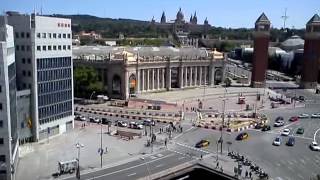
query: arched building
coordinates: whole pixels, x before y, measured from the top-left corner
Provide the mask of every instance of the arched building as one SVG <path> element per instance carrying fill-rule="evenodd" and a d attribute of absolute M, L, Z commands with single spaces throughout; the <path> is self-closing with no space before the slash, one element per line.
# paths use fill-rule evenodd
<path fill-rule="evenodd" d="M 216 51 L 209 51 L 205 49 L 199 48 L 148 47 L 133 47 L 81 46 L 73 48 L 73 59 L 75 68 L 82 65 L 94 67 L 100 75 L 104 84 L 105 90 L 110 98 L 127 99 L 133 95 L 141 93 L 150 92 L 168 91 L 174 89 L 179 89 L 197 87 L 205 85 L 214 85 L 223 82 L 224 60 L 225 56 L 221 53 Z"/>

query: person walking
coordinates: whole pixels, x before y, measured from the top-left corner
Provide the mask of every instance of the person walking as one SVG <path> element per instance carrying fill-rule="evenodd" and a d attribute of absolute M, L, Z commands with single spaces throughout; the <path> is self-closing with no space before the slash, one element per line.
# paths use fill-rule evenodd
<path fill-rule="evenodd" d="M 219 161 L 217 161 L 216 166 L 216 170 L 219 166 Z"/>
<path fill-rule="evenodd" d="M 250 180 L 252 176 L 252 172 L 250 170 L 249 174 Z"/>
<path fill-rule="evenodd" d="M 248 171 L 246 170 L 245 174 L 245 178 L 249 177 L 248 176 Z"/>

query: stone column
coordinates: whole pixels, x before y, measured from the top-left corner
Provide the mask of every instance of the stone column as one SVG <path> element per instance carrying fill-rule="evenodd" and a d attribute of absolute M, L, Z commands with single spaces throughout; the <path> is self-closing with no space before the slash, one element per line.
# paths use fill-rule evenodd
<path fill-rule="evenodd" d="M 144 69 L 139 70 L 141 71 L 141 89 L 142 93 L 145 89 L 144 86 L 145 88 L 144 83 L 145 85 L 145 79 L 144 81 L 145 77 Z"/>
<path fill-rule="evenodd" d="M 185 74 L 184 81 L 184 87 L 187 87 L 188 85 L 187 81 L 188 69 L 187 67 L 184 67 L 184 76 Z"/>
<path fill-rule="evenodd" d="M 182 88 L 183 88 L 183 69 L 182 65 L 179 69 L 179 87 Z"/>
<path fill-rule="evenodd" d="M 129 72 L 126 70 L 125 69 L 124 84 L 125 85 L 121 85 L 124 89 L 124 97 L 123 97 L 125 100 L 129 98 L 129 76 L 128 78 L 129 74 L 128 76 Z"/>
<path fill-rule="evenodd" d="M 199 66 L 199 84 L 201 87 L 202 83 L 202 77 L 203 79 L 202 74 L 202 66 Z"/>
<path fill-rule="evenodd" d="M 204 85 L 208 84 L 207 83 L 207 66 L 204 66 Z"/>
<path fill-rule="evenodd" d="M 149 73 L 149 69 L 146 69 L 147 73 L 147 78 L 146 76 L 147 80 L 146 83 L 147 81 L 146 87 L 146 91 L 148 91 L 150 87 L 150 83 L 149 79 L 150 81 Z"/>
<path fill-rule="evenodd" d="M 189 77 L 190 81 L 190 86 L 193 86 L 193 68 L 191 65 L 190 70 L 190 79 Z"/>
<path fill-rule="evenodd" d="M 198 77 L 198 70 L 197 72 L 198 66 L 195 66 L 195 86 L 198 86 L 198 79 L 197 81 Z"/>
<path fill-rule="evenodd" d="M 136 93 L 140 93 L 140 71 L 137 67 L 136 74 Z"/>
<path fill-rule="evenodd" d="M 159 76 L 160 72 L 159 74 L 160 69 L 159 68 L 155 69 L 157 70 L 157 88 L 159 91 L 160 88 L 160 84 L 159 82 L 160 78 Z"/>
<path fill-rule="evenodd" d="M 155 69 L 152 69 L 152 87 L 151 87 L 153 91 L 155 89 L 154 84 L 155 86 L 155 81 L 154 83 L 155 79 L 155 71 L 154 73 Z"/>
<path fill-rule="evenodd" d="M 165 81 L 164 83 L 165 79 L 164 81 L 165 77 L 164 79 L 165 75 L 165 69 L 163 68 L 161 68 L 161 77 L 162 81 L 161 79 L 162 84 L 161 82 L 161 88 L 164 89 L 165 87 Z"/>
<path fill-rule="evenodd" d="M 166 69 L 166 89 L 169 91 L 171 88 L 171 69 L 172 68 L 168 67 Z"/>

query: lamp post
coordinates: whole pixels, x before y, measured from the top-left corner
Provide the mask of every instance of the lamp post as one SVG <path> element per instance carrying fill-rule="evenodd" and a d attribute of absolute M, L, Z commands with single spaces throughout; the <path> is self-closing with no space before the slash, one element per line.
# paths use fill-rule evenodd
<path fill-rule="evenodd" d="M 223 141 L 223 132 L 224 124 L 225 112 L 226 98 L 227 88 L 225 87 L 223 102 L 223 109 L 222 120 L 222 124 L 220 132 L 220 138 L 219 140 L 221 144 L 221 153 L 222 155 Z"/>
<path fill-rule="evenodd" d="M 78 161 L 77 165 L 77 169 L 76 178 L 79 179 L 80 179 L 80 164 L 79 166 L 80 162 L 80 148 L 83 148 L 84 146 L 84 145 L 78 142 L 76 145 L 77 150 L 78 148 L 78 152 L 77 156 L 78 154 L 77 161 Z"/>

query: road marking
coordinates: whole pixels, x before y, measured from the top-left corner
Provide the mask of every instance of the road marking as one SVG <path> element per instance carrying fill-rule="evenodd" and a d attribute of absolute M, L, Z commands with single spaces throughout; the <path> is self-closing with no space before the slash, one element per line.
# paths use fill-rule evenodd
<path fill-rule="evenodd" d="M 154 167 L 158 168 L 161 167 L 165 164 L 160 164 Z"/>
<path fill-rule="evenodd" d="M 306 179 L 300 174 L 297 174 L 298 177 L 302 179 Z"/>
<path fill-rule="evenodd" d="M 280 131 L 276 133 L 275 130 L 271 131 L 267 131 L 263 132 L 260 130 L 253 129 L 249 129 L 247 130 L 255 131 L 263 133 L 265 133 L 277 135 L 281 135 L 280 132 L 282 131 Z M 307 140 L 312 140 L 313 138 L 299 136 L 291 134 L 288 136 L 292 137 L 290 136 L 297 138 L 299 138 Z"/>
<path fill-rule="evenodd" d="M 295 159 L 291 160 L 293 161 L 293 163 L 297 164 L 298 163 Z"/>
<path fill-rule="evenodd" d="M 151 158 L 152 160 L 158 158 L 154 156 L 150 156 L 150 160 Z"/>
<path fill-rule="evenodd" d="M 205 153 L 210 154 L 211 152 L 199 149 L 192 147 L 188 145 L 176 142 L 175 144 L 188 148 L 193 150 L 198 151 Z"/>
<path fill-rule="evenodd" d="M 291 165 L 293 165 L 293 162 L 292 162 L 288 160 L 287 162 Z"/>
<path fill-rule="evenodd" d="M 165 155 L 159 154 L 155 155 L 158 157 L 163 157 Z"/>
<path fill-rule="evenodd" d="M 136 175 L 136 173 L 132 173 L 132 174 L 127 175 L 128 177 Z"/>
<path fill-rule="evenodd" d="M 289 170 L 294 172 L 293 168 L 291 166 L 287 166 L 287 167 Z"/>
<path fill-rule="evenodd" d="M 276 163 L 276 165 L 280 167 L 282 165 L 280 163 Z"/>
<path fill-rule="evenodd" d="M 304 159 L 300 159 L 301 163 L 302 163 L 306 165 L 306 161 L 305 163 Z"/>
<path fill-rule="evenodd" d="M 179 156 L 178 160 L 181 160 L 185 158 L 184 156 L 180 157 Z"/>
<path fill-rule="evenodd" d="M 89 178 L 86 180 L 94 180 L 94 179 L 103 177 L 118 173 L 124 171 L 132 169 L 138 167 L 146 165 L 153 162 L 158 161 L 162 159 L 167 158 L 173 156 L 174 156 L 174 154 L 170 154 L 161 158 L 156 159 L 151 161 L 145 162 L 144 163 L 133 166 L 123 169 L 116 171 L 115 171 L 105 174 L 98 176 L 93 177 L 95 178 Z M 98 171 L 94 171 L 86 173 L 81 173 L 84 174 L 88 174 L 93 172 L 97 172 Z M 68 178 L 70 178 L 69 176 Z M 66 177 L 65 179 L 67 179 Z"/>
<path fill-rule="evenodd" d="M 182 133 L 173 138 L 174 139 L 175 139 L 183 135 L 194 128 L 196 127 L 193 126 L 191 127 L 190 128 L 186 130 Z"/>
<path fill-rule="evenodd" d="M 318 132 L 319 130 L 320 132 L 320 128 L 318 129 L 317 129 L 314 135 L 313 141 L 314 140 L 316 143 L 317 141 L 316 140 L 316 136 Z"/>

